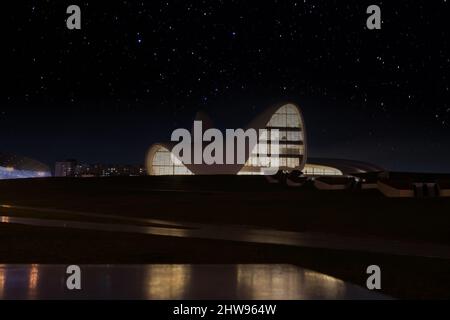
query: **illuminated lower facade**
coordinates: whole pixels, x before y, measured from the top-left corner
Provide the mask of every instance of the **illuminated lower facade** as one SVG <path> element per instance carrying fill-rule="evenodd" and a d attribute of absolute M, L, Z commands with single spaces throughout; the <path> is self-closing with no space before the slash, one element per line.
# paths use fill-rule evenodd
<path fill-rule="evenodd" d="M 266 169 L 276 163 L 276 167 L 283 172 L 300 171 L 305 175 L 316 176 L 326 175 L 331 176 L 338 176 L 371 171 L 382 171 L 383 169 L 363 162 L 338 159 L 309 159 L 307 164 L 307 142 L 304 118 L 299 107 L 293 103 L 286 103 L 273 106 L 267 109 L 254 119 L 246 129 L 252 128 L 256 130 L 265 129 L 267 135 L 259 138 L 257 143 L 246 157 L 245 164 L 237 165 L 214 164 L 210 165 L 195 165 L 184 163 L 172 154 L 173 143 L 157 143 L 151 146 L 147 154 L 146 165 L 148 175 L 194 175 L 223 174 L 256 175 L 264 174 Z M 274 141 L 271 134 L 272 130 L 277 130 L 279 134 L 279 141 Z M 273 154 L 277 142 L 276 155 Z"/>
<path fill-rule="evenodd" d="M 325 175 L 336 176 L 343 175 L 342 171 L 334 167 L 307 163 L 304 168 L 303 173 L 303 174 L 308 175 L 314 176 L 321 175 Z"/>
<path fill-rule="evenodd" d="M 194 174 L 184 165 L 179 163 L 174 163 L 173 158 L 169 149 L 162 144 L 153 145 L 149 154 L 150 159 L 151 163 L 147 166 L 148 174 L 151 175 L 190 175 Z"/>
<path fill-rule="evenodd" d="M 0 179 L 11 179 L 30 178 L 47 177 L 51 176 L 50 169 L 45 165 L 35 160 L 15 155 L 0 153 Z"/>

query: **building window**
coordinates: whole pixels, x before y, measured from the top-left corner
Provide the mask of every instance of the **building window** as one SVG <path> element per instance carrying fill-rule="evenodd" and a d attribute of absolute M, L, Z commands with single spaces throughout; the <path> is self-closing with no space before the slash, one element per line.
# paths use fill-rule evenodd
<path fill-rule="evenodd" d="M 179 161 L 173 161 L 172 156 L 170 151 L 163 147 L 159 147 L 159 148 L 155 153 L 151 162 L 151 175 L 191 175 L 192 173 L 188 168 Z"/>
<path fill-rule="evenodd" d="M 281 107 L 273 114 L 266 127 L 268 131 L 267 137 L 260 140 L 253 150 L 251 156 L 241 170 L 239 174 L 263 174 L 262 168 L 278 165 L 282 169 L 294 169 L 300 166 L 303 161 L 304 154 L 303 135 L 300 115 L 298 109 L 293 105 L 289 104 Z M 271 140 L 270 129 L 277 129 L 279 132 L 278 152 L 275 151 L 274 145 L 276 142 Z M 260 169 L 255 172 L 255 167 Z M 261 156 L 262 155 L 270 155 L 268 156 Z M 254 168 L 250 170 L 251 166 Z"/>

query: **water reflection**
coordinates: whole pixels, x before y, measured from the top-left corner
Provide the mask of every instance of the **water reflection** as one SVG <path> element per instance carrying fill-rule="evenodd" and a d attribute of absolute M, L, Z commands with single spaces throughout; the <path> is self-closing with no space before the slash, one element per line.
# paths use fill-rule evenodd
<path fill-rule="evenodd" d="M 345 296 L 345 283 L 339 279 L 316 272 L 292 266 L 280 265 L 272 265 L 270 268 L 265 265 L 238 265 L 237 282 L 237 287 L 238 291 L 247 293 L 250 299 L 336 299 Z"/>
<path fill-rule="evenodd" d="M 147 291 L 145 296 L 149 299 L 181 299 L 185 296 L 190 279 L 191 267 L 190 265 L 177 265 L 151 265 L 147 267 L 147 272 L 145 282 Z"/>
<path fill-rule="evenodd" d="M 3 299 L 5 283 L 5 278 L 6 278 L 5 274 L 5 270 L 4 266 L 6 266 L 2 264 L 1 266 L 0 264 L 0 299 Z"/>
<path fill-rule="evenodd" d="M 290 265 L 251 264 L 247 265 L 238 264 L 214 265 L 165 264 L 137 265 L 81 265 L 82 273 L 82 291 L 70 291 L 65 288 L 66 265 L 0 265 L 0 299 L 361 299 L 385 299 L 386 297 L 320 273 Z"/>
<path fill-rule="evenodd" d="M 32 264 L 30 268 L 29 267 L 28 280 L 28 299 L 32 299 L 36 298 L 37 294 L 37 289 L 39 278 L 39 265 L 37 264 Z"/>
<path fill-rule="evenodd" d="M 237 286 L 239 292 L 248 294 L 251 299 L 269 299 L 270 294 L 275 299 L 287 299 L 293 295 L 297 291 L 301 276 L 301 274 L 297 272 L 292 272 L 292 270 L 287 270 L 281 266 L 276 265 L 271 268 L 268 268 L 263 265 L 238 265 L 237 272 Z"/>
<path fill-rule="evenodd" d="M 34 299 L 39 296 L 38 291 L 38 287 L 40 275 L 39 274 L 41 270 L 40 265 L 36 264 L 28 265 L 24 265 L 22 268 L 15 265 L 1 264 L 0 267 L 0 299 L 8 299 L 9 296 L 19 297 L 25 299 Z"/>

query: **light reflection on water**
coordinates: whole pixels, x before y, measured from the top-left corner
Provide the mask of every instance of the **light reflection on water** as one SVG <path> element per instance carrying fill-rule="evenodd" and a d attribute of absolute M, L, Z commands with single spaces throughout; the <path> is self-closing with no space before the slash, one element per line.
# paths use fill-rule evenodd
<path fill-rule="evenodd" d="M 0 265 L 0 299 L 3 299 L 4 290 L 5 282 L 5 270 L 4 265 Z"/>
<path fill-rule="evenodd" d="M 28 282 L 28 299 L 32 299 L 36 298 L 37 288 L 37 287 L 39 280 L 39 265 L 37 264 L 32 264 L 30 268 L 29 267 Z"/>
<path fill-rule="evenodd" d="M 238 265 L 238 271 L 237 278 L 238 290 L 250 292 L 250 299 L 270 299 L 274 296 L 278 299 L 291 299 L 296 296 L 296 299 L 306 299 L 317 298 L 336 299 L 345 296 L 345 282 L 330 276 L 316 272 L 294 267 L 296 266 L 276 265 L 268 268 L 264 265 Z"/>
<path fill-rule="evenodd" d="M 187 288 L 190 283 L 191 265 L 178 265 L 152 265 L 147 267 L 146 277 L 145 281 L 146 285 L 146 297 L 149 299 L 167 299 L 171 300 L 176 299 L 181 299 L 185 296 Z"/>
<path fill-rule="evenodd" d="M 377 294 L 361 288 L 347 284 L 342 281 L 320 273 L 290 265 L 259 264 L 209 265 L 167 264 L 137 265 L 82 265 L 82 280 L 84 284 L 81 292 L 70 292 L 65 289 L 65 265 L 34 265 L 0 265 L 0 299 L 78 298 L 163 299 L 319 299 L 380 298 Z M 0 221 L 8 223 L 24 223 L 34 225 L 59 226 L 63 223 L 76 228 L 99 230 L 126 231 L 183 237 L 197 236 L 202 234 L 202 230 L 154 227 L 145 227 L 130 225 L 88 223 L 73 221 L 43 220 L 16 217 L 0 216 Z M 236 231 L 234 235 L 228 230 L 213 229 L 207 235 L 222 238 L 221 231 L 229 237 L 254 238 L 259 241 L 274 242 L 286 241 L 279 233 L 273 232 L 250 231 L 244 233 Z M 298 241 L 288 238 L 289 241 Z"/>
<path fill-rule="evenodd" d="M 82 290 L 77 292 L 65 289 L 66 266 L 62 265 L 0 265 L 0 299 L 120 299 L 311 299 L 330 299 L 387 298 L 380 295 L 323 274 L 291 265 L 249 264 L 207 265 L 175 264 L 127 265 L 81 265 L 82 273 Z"/>
<path fill-rule="evenodd" d="M 25 299 L 34 299 L 38 297 L 38 288 L 40 277 L 39 273 L 41 269 L 38 264 L 25 265 L 21 268 L 17 268 L 17 266 L 5 264 L 0 264 L 0 299 L 7 299 L 11 295 L 15 296 L 17 295 Z"/>

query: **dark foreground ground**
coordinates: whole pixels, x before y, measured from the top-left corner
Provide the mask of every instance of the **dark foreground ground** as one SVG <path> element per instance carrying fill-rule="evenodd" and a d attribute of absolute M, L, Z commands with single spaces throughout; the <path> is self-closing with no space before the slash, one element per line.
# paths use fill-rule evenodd
<path fill-rule="evenodd" d="M 297 188 L 289 188 L 279 185 L 268 184 L 263 177 L 253 176 L 194 176 L 150 177 L 89 178 L 68 178 L 36 179 L 0 181 L 0 204 L 9 204 L 74 210 L 119 215 L 125 217 L 140 217 L 197 222 L 255 225 L 294 231 L 315 231 L 366 236 L 371 235 L 400 239 L 421 240 L 450 244 L 450 198 L 409 199 L 387 198 L 376 190 L 356 191 L 318 191 L 311 187 Z M 0 208 L 0 213 L 5 214 L 6 210 Z"/>
<path fill-rule="evenodd" d="M 196 221 L 220 224 L 225 223 L 255 225 L 297 231 L 315 231 L 399 239 L 450 244 L 450 201 L 446 199 L 387 199 L 376 191 L 354 192 L 340 191 L 330 192 L 318 191 L 311 188 L 287 189 L 283 186 L 267 184 L 262 177 L 242 177 L 151 177 L 84 179 L 55 179 L 0 181 L 0 204 L 9 204 L 85 211 L 121 215 L 125 217 L 144 217 L 171 220 Z M 359 252 L 298 248 L 274 245 L 261 245 L 213 240 L 188 239 L 121 233 L 99 232 L 0 224 L 0 263 L 292 263 L 316 270 L 364 286 L 367 278 L 365 271 L 369 264 L 378 264 L 382 270 L 382 291 L 399 298 L 450 298 L 450 260 L 396 256 Z M 8 208 L 0 208 L 0 214 L 8 214 Z M 34 214 L 24 212 L 20 214 L 31 216 Z"/>

